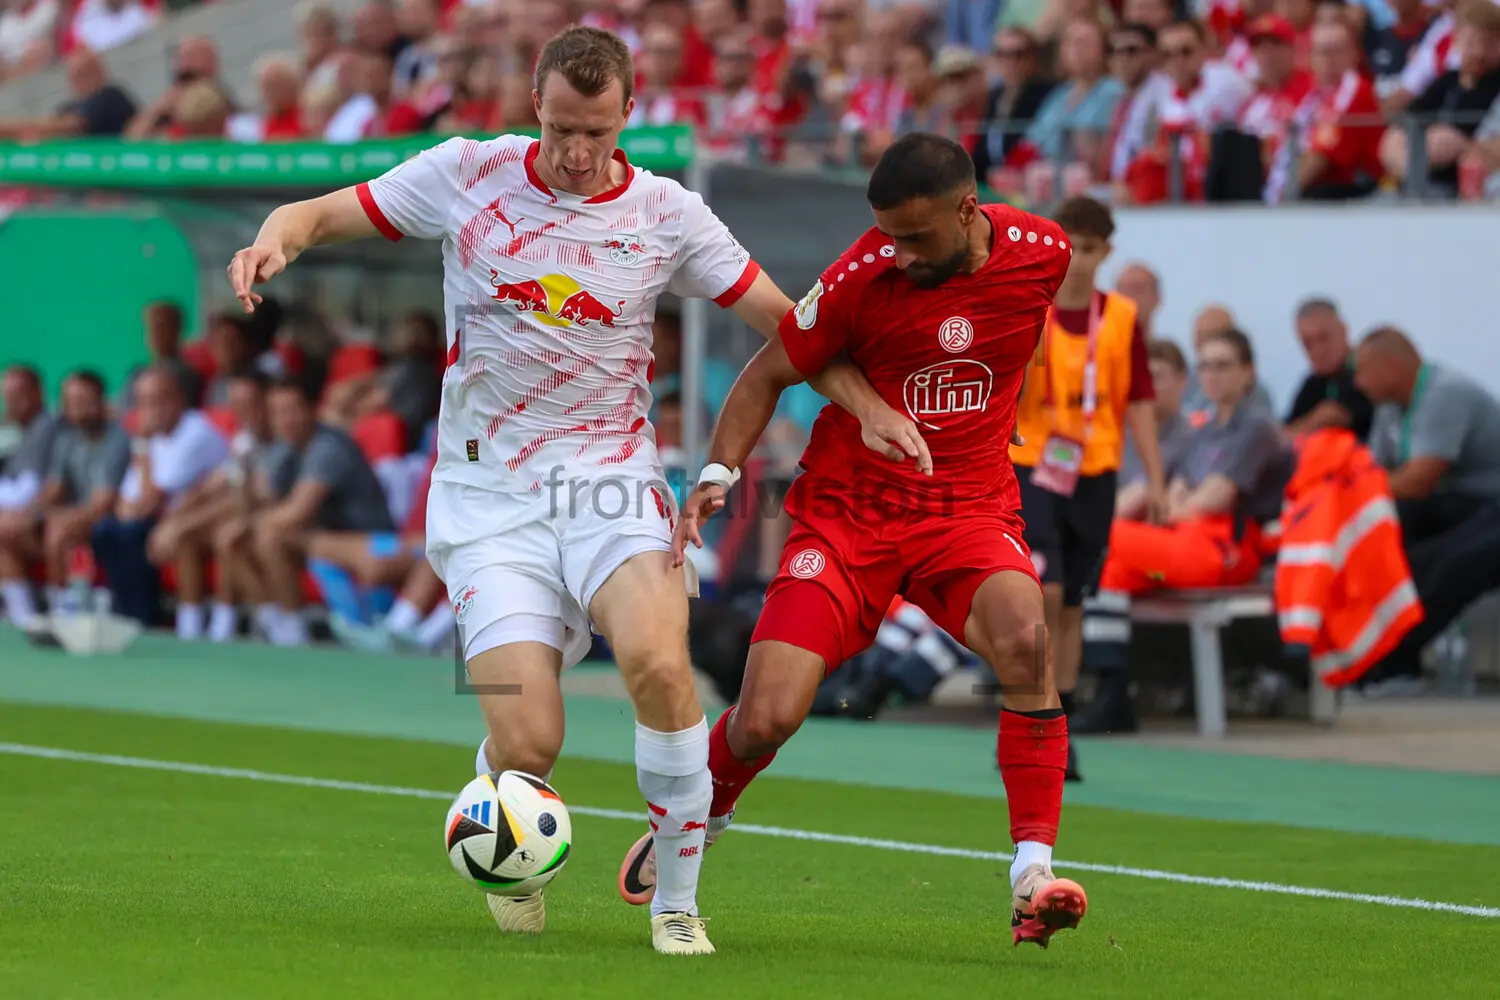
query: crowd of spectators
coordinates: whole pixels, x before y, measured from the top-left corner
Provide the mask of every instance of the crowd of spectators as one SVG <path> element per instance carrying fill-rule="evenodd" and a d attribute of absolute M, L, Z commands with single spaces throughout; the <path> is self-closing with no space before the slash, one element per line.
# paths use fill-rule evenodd
<path fill-rule="evenodd" d="M 0 138 L 118 133 L 134 138 L 226 137 L 243 143 L 308 138 L 339 142 L 418 133 L 489 133 L 535 126 L 529 70 L 542 42 L 572 21 L 614 29 L 629 42 L 637 58 L 637 101 L 631 124 L 688 124 L 720 158 L 763 159 L 804 166 L 870 165 L 892 138 L 910 129 L 947 133 L 966 142 L 991 189 L 1041 204 L 1086 191 L 1141 205 L 1166 199 L 1263 200 L 1358 198 L 1405 184 L 1426 195 L 1476 197 L 1500 192 L 1500 10 L 1493 0 L 681 0 L 371 0 L 345 21 L 314 1 L 299 8 L 300 52 L 263 55 L 254 68 L 254 96 L 238 95 L 223 79 L 212 38 L 180 38 L 170 87 L 158 95 L 132 95 L 111 84 L 99 54 L 149 29 L 160 15 L 161 0 L 0 0 L 0 73 L 23 74 L 62 52 L 76 99 L 53 114 L 0 122 Z"/>
<path fill-rule="evenodd" d="M 452 614 L 444 589 L 424 558 L 425 500 L 435 453 L 435 423 L 446 351 L 439 318 L 414 310 L 382 333 L 380 351 L 356 333 L 319 338 L 268 299 L 251 318 L 224 312 L 207 317 L 202 337 L 185 342 L 183 312 L 171 302 L 156 302 L 143 311 L 144 357 L 112 393 L 97 372 L 84 368 L 67 374 L 56 412 L 46 411 L 41 374 L 21 364 L 5 371 L 0 437 L 0 612 L 20 628 L 38 629 L 44 611 L 80 610 L 99 581 L 115 612 L 150 627 L 171 625 L 182 639 L 227 641 L 247 633 L 280 645 L 301 645 L 311 638 L 308 603 L 324 607 L 334 636 L 361 649 L 442 649 L 452 636 Z M 679 480 L 686 472 L 681 443 L 681 317 L 664 309 L 655 320 L 652 418 L 663 460 Z M 805 387 L 787 395 L 766 438 L 788 473 L 824 400 Z M 732 364 L 712 358 L 705 367 L 702 426 L 709 426 L 737 373 Z M 708 576 L 716 573 L 710 552 L 702 563 Z"/>

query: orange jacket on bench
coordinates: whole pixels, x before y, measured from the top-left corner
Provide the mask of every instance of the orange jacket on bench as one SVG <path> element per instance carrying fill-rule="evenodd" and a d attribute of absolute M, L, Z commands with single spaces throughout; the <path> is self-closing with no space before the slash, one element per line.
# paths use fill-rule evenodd
<path fill-rule="evenodd" d="M 1402 547 L 1402 535 L 1385 473 L 1350 431 L 1325 429 L 1299 441 L 1296 470 L 1287 489 L 1274 590 L 1283 642 L 1309 647 L 1316 674 L 1330 687 L 1348 686 L 1393 649 L 1424 616 Z"/>

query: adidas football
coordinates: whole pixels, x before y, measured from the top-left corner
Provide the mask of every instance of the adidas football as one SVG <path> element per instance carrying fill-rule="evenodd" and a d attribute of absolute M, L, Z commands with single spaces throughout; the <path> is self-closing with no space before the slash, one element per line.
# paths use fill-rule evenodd
<path fill-rule="evenodd" d="M 452 865 L 460 875 L 485 892 L 503 896 L 525 896 L 540 890 L 560 872 L 568 856 L 571 842 L 571 823 L 568 811 L 558 794 L 542 779 L 519 771 L 502 771 L 477 777 L 461 791 L 448 812 L 445 828 L 445 845 Z"/>

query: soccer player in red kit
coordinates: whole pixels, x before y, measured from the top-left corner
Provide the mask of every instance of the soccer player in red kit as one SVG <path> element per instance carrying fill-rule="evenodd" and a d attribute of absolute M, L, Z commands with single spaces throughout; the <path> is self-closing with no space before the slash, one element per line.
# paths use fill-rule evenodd
<path fill-rule="evenodd" d="M 697 526 L 721 506 L 785 388 L 815 375 L 836 358 L 847 355 L 888 405 L 910 416 L 921 436 L 912 447 L 871 454 L 856 418 L 830 406 L 819 415 L 786 506 L 794 524 L 753 637 L 741 697 L 718 721 L 709 740 L 714 792 L 707 833 L 710 843 L 729 826 L 738 796 L 801 725 L 827 672 L 869 647 L 893 596 L 901 594 L 994 667 L 1003 689 L 999 752 L 1016 852 L 1011 870 L 1014 940 L 1047 944 L 1055 930 L 1076 927 L 1088 904 L 1080 886 L 1051 872 L 1068 748 L 1067 730 L 1047 655 L 1042 592 L 1023 538 L 1018 486 L 1009 455 L 1020 388 L 1071 256 L 1065 234 L 1055 223 L 1006 206 L 978 204 L 973 164 L 961 145 L 919 132 L 890 145 L 870 177 L 867 194 L 877 223 L 827 271 L 740 376 L 719 418 L 707 466 L 684 508 L 673 554 L 681 559 L 687 541 L 702 545 Z M 646 903 L 654 890 L 654 848 L 649 832 L 626 854 L 619 889 L 630 903 Z"/>

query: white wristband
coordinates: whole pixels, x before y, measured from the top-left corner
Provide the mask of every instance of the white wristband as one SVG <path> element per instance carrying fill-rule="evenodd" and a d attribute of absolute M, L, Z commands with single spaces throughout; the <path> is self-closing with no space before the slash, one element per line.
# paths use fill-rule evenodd
<path fill-rule="evenodd" d="M 739 470 L 732 470 L 721 463 L 712 463 L 703 469 L 698 480 L 698 486 L 710 483 L 719 485 L 727 491 L 739 481 L 741 474 Z"/>

